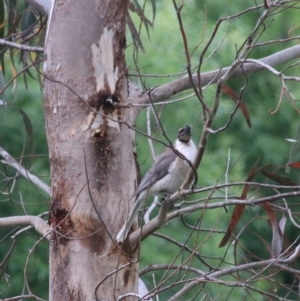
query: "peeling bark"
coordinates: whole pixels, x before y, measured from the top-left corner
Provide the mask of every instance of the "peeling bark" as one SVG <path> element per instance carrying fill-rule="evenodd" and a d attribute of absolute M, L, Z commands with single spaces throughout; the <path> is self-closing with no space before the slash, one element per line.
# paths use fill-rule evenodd
<path fill-rule="evenodd" d="M 125 219 L 130 207 L 129 200 L 134 191 L 136 179 L 136 173 L 134 157 L 134 133 L 126 126 L 117 122 L 119 119 L 131 125 L 135 122 L 135 111 L 117 108 L 110 105 L 112 101 L 126 102 L 128 97 L 124 48 L 127 1 L 68 1 L 56 0 L 47 36 L 46 47 L 45 81 L 44 86 L 46 126 L 51 166 L 52 207 L 49 220 L 54 230 L 51 239 L 50 266 L 50 300 L 116 300 L 118 296 L 130 292 L 137 292 L 138 264 L 131 264 L 115 273 L 112 272 L 136 259 L 136 251 L 130 260 L 121 253 L 112 241 Z"/>

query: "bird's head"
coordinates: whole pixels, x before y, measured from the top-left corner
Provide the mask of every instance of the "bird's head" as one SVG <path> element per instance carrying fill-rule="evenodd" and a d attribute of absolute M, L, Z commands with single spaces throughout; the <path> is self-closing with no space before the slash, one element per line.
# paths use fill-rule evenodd
<path fill-rule="evenodd" d="M 188 125 L 185 126 L 187 127 L 181 128 L 178 130 L 178 139 L 182 142 L 189 142 L 189 141 L 191 137 L 191 127 Z"/>

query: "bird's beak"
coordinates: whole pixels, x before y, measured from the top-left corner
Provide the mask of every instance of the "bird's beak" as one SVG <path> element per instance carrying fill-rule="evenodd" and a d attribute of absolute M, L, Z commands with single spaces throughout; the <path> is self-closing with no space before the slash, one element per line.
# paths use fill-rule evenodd
<path fill-rule="evenodd" d="M 191 127 L 188 125 L 186 125 L 186 127 L 180 129 L 178 133 L 178 139 L 183 142 L 188 142 L 190 140 L 191 136 Z"/>
<path fill-rule="evenodd" d="M 191 132 L 191 127 L 188 125 L 186 125 L 185 130 L 185 134 L 190 134 Z"/>

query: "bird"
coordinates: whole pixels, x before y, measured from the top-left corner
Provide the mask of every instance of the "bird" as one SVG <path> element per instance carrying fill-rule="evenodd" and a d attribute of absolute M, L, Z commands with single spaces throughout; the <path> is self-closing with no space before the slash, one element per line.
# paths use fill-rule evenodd
<path fill-rule="evenodd" d="M 183 183 L 188 173 L 191 168 L 188 162 L 177 155 L 174 149 L 185 157 L 188 160 L 193 164 L 197 153 L 196 147 L 194 143 L 191 139 L 191 127 L 187 124 L 186 126 L 178 130 L 178 137 L 173 146 L 173 148 L 166 148 L 163 153 L 160 154 L 152 166 L 145 175 L 139 185 L 135 194 L 135 201 L 126 221 L 116 236 L 117 243 L 123 243 L 127 237 L 133 223 L 139 211 L 149 197 L 156 195 L 165 195 L 173 193 L 177 191 Z"/>

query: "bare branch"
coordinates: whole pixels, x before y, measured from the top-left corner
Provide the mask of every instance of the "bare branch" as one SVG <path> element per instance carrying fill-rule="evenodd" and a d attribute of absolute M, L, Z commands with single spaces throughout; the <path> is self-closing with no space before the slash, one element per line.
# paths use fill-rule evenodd
<path fill-rule="evenodd" d="M 226 206 L 237 205 L 243 205 L 254 206 L 265 202 L 269 202 L 288 197 L 300 196 L 300 191 L 292 191 L 294 192 L 289 192 L 261 198 L 250 200 L 230 200 L 222 202 L 218 202 L 210 204 L 205 203 L 192 206 L 191 206 L 177 210 L 169 214 L 168 213 L 167 220 L 169 221 L 179 216 L 184 215 L 188 213 L 194 212 L 195 210 L 210 209 L 221 208 Z M 143 227 L 145 228 L 148 224 Z"/>
<path fill-rule="evenodd" d="M 47 238 L 50 230 L 50 226 L 41 217 L 37 216 L 26 215 L 24 216 L 16 216 L 10 217 L 0 218 L 0 227 L 9 226 L 30 225 L 34 227 L 36 231 Z"/>
<path fill-rule="evenodd" d="M 188 271 L 201 275 L 205 275 L 205 272 L 202 271 L 196 268 L 195 268 L 188 266 L 172 264 L 152 264 L 140 270 L 139 275 L 141 276 L 147 273 L 157 270 L 174 270 L 172 269 L 180 270 L 184 270 Z"/>
<path fill-rule="evenodd" d="M 201 282 L 205 282 L 211 278 L 209 277 L 217 278 L 222 276 L 229 275 L 236 272 L 245 270 L 249 270 L 254 268 L 268 266 L 274 264 L 274 265 L 282 263 L 286 263 L 291 262 L 295 260 L 299 254 L 300 250 L 300 245 L 298 245 L 294 252 L 291 255 L 291 256 L 285 259 L 281 259 L 279 258 L 261 261 L 259 262 L 254 262 L 243 264 L 241 264 L 232 268 L 228 268 L 220 270 L 215 272 L 209 273 L 201 277 L 199 277 L 195 280 L 185 285 L 183 289 L 179 290 L 173 297 L 168 300 L 171 301 L 179 300 L 179 298 L 185 293 L 195 286 L 200 284 Z M 295 270 L 296 274 L 300 275 L 300 271 Z M 280 266 L 284 271 L 285 267 L 285 266 L 281 265 Z"/>
<path fill-rule="evenodd" d="M 280 77 L 285 80 L 291 80 L 300 81 L 300 79 L 299 77 L 291 76 L 286 76 L 281 72 L 278 71 L 272 67 L 258 60 L 252 59 L 247 59 L 245 62 L 243 59 L 244 64 L 250 63 L 254 63 L 258 65 L 259 65 L 265 69 L 269 71 L 275 75 Z"/>
<path fill-rule="evenodd" d="M 193 80 L 192 72 L 191 67 L 190 56 L 188 48 L 188 43 L 181 16 L 181 11 L 183 7 L 183 2 L 180 3 L 182 4 L 178 7 L 175 0 L 173 0 L 174 7 L 175 7 L 179 24 L 180 30 L 182 36 L 187 65 L 187 69 L 188 77 L 190 81 L 191 85 L 194 90 L 194 91 L 202 106 L 204 120 L 206 120 L 206 114 L 208 110 L 208 106 L 207 105 L 204 101 L 201 89 L 197 90 L 197 85 L 199 88 L 200 84 L 195 84 Z"/>
<path fill-rule="evenodd" d="M 192 87 L 189 77 L 186 76 L 168 83 L 152 89 L 149 93 L 141 93 L 135 96 L 132 100 L 134 103 L 138 103 L 145 104 L 150 103 L 150 96 L 153 103 L 154 102 L 163 101 L 173 96 L 178 93 L 188 89 L 191 89 Z M 300 45 L 297 45 L 278 52 L 266 57 L 259 60 L 258 61 L 271 67 L 289 62 L 290 61 L 297 58 L 300 58 Z M 219 79 L 227 73 L 231 66 L 223 68 L 203 73 L 201 73 L 201 86 L 205 86 L 210 83 L 213 84 L 217 83 Z M 264 69 L 263 67 L 257 64 L 253 63 L 245 64 L 235 69 L 231 74 L 230 78 L 236 78 L 245 75 L 260 71 Z M 197 85 L 198 81 L 198 76 L 194 73 L 193 78 L 194 83 Z"/>
<path fill-rule="evenodd" d="M 157 232 L 156 232 L 152 234 L 154 235 L 152 236 L 160 237 L 158 238 L 164 239 L 169 243 L 171 243 L 179 247 L 180 248 L 185 250 L 194 255 L 197 259 L 201 261 L 202 264 L 206 266 L 210 269 L 212 269 L 214 268 L 204 261 L 202 257 L 204 257 L 202 253 L 201 255 L 199 252 L 192 249 L 188 246 L 185 244 L 183 244 L 167 236 Z M 144 275 L 142 274 L 144 273 L 140 272 L 140 276 Z M 211 231 L 210 229 L 209 231 Z"/>
<path fill-rule="evenodd" d="M 155 151 L 153 145 L 153 140 L 151 139 L 152 135 L 151 131 L 150 114 L 150 107 L 147 107 L 146 111 L 147 123 L 147 128 L 148 142 L 151 154 L 153 161 L 157 160 L 156 159 L 156 156 Z M 154 115 L 155 117 L 155 114 Z"/>
<path fill-rule="evenodd" d="M 10 166 L 17 170 L 20 174 L 26 178 L 39 188 L 45 192 L 49 195 L 50 195 L 50 187 L 47 185 L 37 177 L 32 174 L 22 166 L 6 151 L 1 147 L 0 148 L 0 154 L 5 160 L 6 161 L 2 160 L 1 162 Z"/>
<path fill-rule="evenodd" d="M 143 239 L 158 229 L 167 222 L 180 216 L 196 211 L 196 210 L 211 209 L 226 207 L 232 205 L 243 205 L 254 206 L 266 202 L 270 202 L 279 199 L 290 197 L 300 196 L 300 191 L 294 191 L 256 199 L 250 200 L 230 200 L 209 204 L 205 203 L 187 207 L 177 210 L 168 214 L 168 210 L 173 206 L 174 202 L 185 197 L 189 191 L 190 194 L 190 190 L 186 190 L 184 191 L 179 191 L 173 194 L 169 199 L 164 202 L 158 215 L 154 218 L 148 223 L 142 227 L 131 233 L 129 237 L 129 241 L 130 245 L 134 245 L 139 242 L 142 236 Z"/>
<path fill-rule="evenodd" d="M 45 301 L 44 299 L 40 298 L 35 295 L 19 295 L 21 296 L 16 296 L 8 298 L 2 299 L 0 300 L 3 301 L 18 301 L 24 299 L 32 299 L 40 301 Z"/>
<path fill-rule="evenodd" d="M 192 93 L 187 96 L 181 97 L 177 99 L 168 100 L 161 102 L 143 104 L 129 103 L 125 104 L 117 103 L 112 104 L 117 107 L 125 107 L 129 108 L 134 107 L 151 107 L 154 105 L 162 105 L 173 104 L 177 102 L 181 102 L 182 101 L 193 97 L 197 94 L 194 93 Z M 205 90 L 205 87 L 204 88 Z"/>
<path fill-rule="evenodd" d="M 167 219 L 167 213 L 171 207 L 173 205 L 168 201 L 166 200 L 162 205 L 160 211 L 159 209 L 159 214 L 148 223 L 141 228 L 137 229 L 137 230 L 130 234 L 128 240 L 130 245 L 133 246 L 138 243 L 141 239 L 141 237 L 144 238 L 146 237 L 161 227 L 166 223 Z"/>
<path fill-rule="evenodd" d="M 44 52 L 44 48 L 42 47 L 38 47 L 23 45 L 16 43 L 12 42 L 2 39 L 0 39 L 0 45 L 3 45 L 8 46 L 22 50 L 36 52 Z"/>
<path fill-rule="evenodd" d="M 127 300 L 127 297 L 133 296 L 137 298 L 139 301 L 142 297 L 143 296 L 135 293 L 128 293 L 123 295 L 122 295 L 118 297 L 117 301 L 126 300 Z"/>
<path fill-rule="evenodd" d="M 288 213 L 290 219 L 294 226 L 298 228 L 299 229 L 300 229 L 300 225 L 297 223 L 293 217 L 292 213 L 287 204 L 286 200 L 283 198 L 283 201 L 285 205 L 285 207 Z"/>

